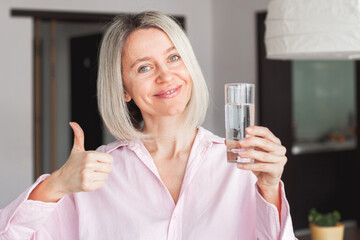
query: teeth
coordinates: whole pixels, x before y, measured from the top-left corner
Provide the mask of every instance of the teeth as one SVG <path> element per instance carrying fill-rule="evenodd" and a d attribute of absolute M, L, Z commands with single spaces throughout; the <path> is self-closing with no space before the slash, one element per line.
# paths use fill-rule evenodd
<path fill-rule="evenodd" d="M 173 90 L 166 92 L 166 94 L 170 94 L 174 92 L 175 90 L 174 88 Z"/>

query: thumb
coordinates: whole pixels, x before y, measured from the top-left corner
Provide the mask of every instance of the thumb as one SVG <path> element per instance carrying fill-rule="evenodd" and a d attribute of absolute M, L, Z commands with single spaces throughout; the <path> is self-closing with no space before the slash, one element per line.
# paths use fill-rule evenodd
<path fill-rule="evenodd" d="M 85 151 L 84 144 L 84 133 L 82 129 L 78 123 L 74 122 L 71 122 L 69 123 L 74 133 L 74 141 L 72 151 Z"/>

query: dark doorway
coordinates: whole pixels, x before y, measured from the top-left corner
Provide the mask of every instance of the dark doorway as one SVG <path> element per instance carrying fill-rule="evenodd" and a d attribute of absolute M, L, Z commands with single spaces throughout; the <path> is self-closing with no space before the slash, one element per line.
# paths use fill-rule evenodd
<path fill-rule="evenodd" d="M 98 68 L 97 59 L 99 46 L 102 35 L 100 34 L 96 34 L 81 37 L 71 38 L 70 42 L 71 50 L 71 121 L 74 121 L 80 124 L 84 131 L 85 135 L 85 150 L 94 150 L 103 143 L 102 123 L 97 106 L 97 100 L 96 85 Z"/>

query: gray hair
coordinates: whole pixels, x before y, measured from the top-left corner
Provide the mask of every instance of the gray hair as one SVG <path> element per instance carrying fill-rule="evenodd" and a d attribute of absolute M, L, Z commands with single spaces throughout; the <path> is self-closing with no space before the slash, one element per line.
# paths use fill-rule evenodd
<path fill-rule="evenodd" d="M 192 92 L 190 100 L 186 108 L 186 113 L 185 126 L 195 129 L 201 125 L 204 121 L 208 105 L 208 90 L 202 73 L 190 43 L 186 35 L 175 19 L 162 13 L 153 11 L 147 11 L 135 15 L 119 16 L 114 19 L 108 28 L 103 37 L 100 50 L 97 89 L 99 111 L 105 125 L 109 131 L 116 139 L 121 140 L 143 139 L 145 136 L 141 131 L 141 123 L 143 120 L 140 111 L 133 100 L 129 104 L 125 100 L 125 93 L 123 84 L 121 64 L 122 54 L 125 43 L 130 34 L 137 29 L 148 28 L 156 28 L 161 30 L 167 34 L 173 43 L 180 55 L 192 78 Z"/>

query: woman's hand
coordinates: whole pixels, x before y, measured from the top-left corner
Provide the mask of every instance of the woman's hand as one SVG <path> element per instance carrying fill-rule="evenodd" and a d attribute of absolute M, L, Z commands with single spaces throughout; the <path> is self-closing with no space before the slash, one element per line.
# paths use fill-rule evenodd
<path fill-rule="evenodd" d="M 257 184 L 263 197 L 269 202 L 275 204 L 279 210 L 281 205 L 279 193 L 279 184 L 287 159 L 285 155 L 286 151 L 285 147 L 281 145 L 281 142 L 267 127 L 254 126 L 246 128 L 246 132 L 250 136 L 239 141 L 226 141 L 227 148 L 240 148 L 244 149 L 247 148 L 247 150 L 242 150 L 238 155 L 242 158 L 251 158 L 256 161 L 253 163 L 237 163 L 237 168 L 245 170 L 251 170 L 257 177 Z"/>
<path fill-rule="evenodd" d="M 254 163 L 242 164 L 237 164 L 238 168 L 247 170 L 251 170 L 256 175 L 258 179 L 257 183 L 261 190 L 276 188 L 278 187 L 283 171 L 285 165 L 287 161 L 286 155 L 286 148 L 281 145 L 281 141 L 267 128 L 258 126 L 247 127 L 246 132 L 250 136 L 246 138 L 239 141 L 239 147 L 244 148 L 254 148 L 239 152 L 239 156 L 243 158 L 252 158 L 256 161 Z"/>
<path fill-rule="evenodd" d="M 57 201 L 67 194 L 75 192 L 86 191 L 84 192 L 91 191 L 101 188 L 104 184 L 112 168 L 113 157 L 109 154 L 92 151 L 85 151 L 84 146 L 84 133 L 80 126 L 77 123 L 73 122 L 69 124 L 72 128 L 74 133 L 74 144 L 69 157 L 65 164 L 58 170 L 53 173 L 33 190 L 29 197 L 32 200 L 38 200 L 48 202 L 55 202 Z"/>

